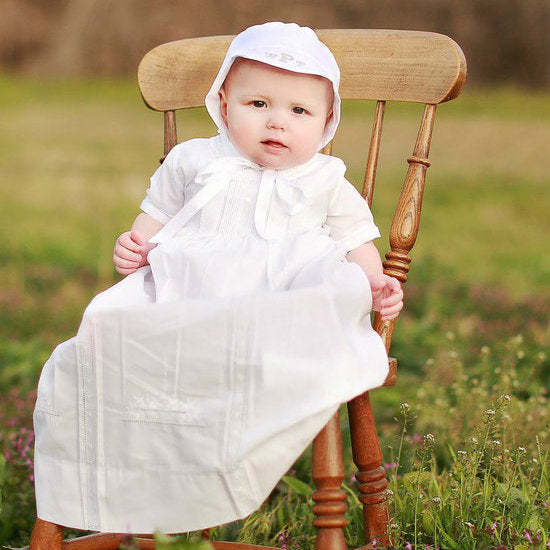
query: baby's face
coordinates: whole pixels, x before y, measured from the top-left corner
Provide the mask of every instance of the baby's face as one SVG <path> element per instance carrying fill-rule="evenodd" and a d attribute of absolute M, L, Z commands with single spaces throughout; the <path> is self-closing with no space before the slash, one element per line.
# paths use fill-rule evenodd
<path fill-rule="evenodd" d="M 312 158 L 319 148 L 325 127 L 332 114 L 333 93 L 331 83 L 323 77 L 291 72 L 259 62 L 245 59 L 236 59 L 220 91 L 221 113 L 228 130 L 229 137 L 237 149 L 249 159 L 264 167 L 271 169 L 283 169 L 299 165 Z"/>

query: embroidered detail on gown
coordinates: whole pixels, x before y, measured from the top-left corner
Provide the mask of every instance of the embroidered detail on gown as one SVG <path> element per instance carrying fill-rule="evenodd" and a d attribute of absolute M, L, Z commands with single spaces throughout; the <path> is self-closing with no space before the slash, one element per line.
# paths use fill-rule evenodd
<path fill-rule="evenodd" d="M 41 373 L 34 417 L 36 437 L 35 470 L 38 517 L 70 527 L 113 532 L 181 532 L 205 528 L 241 518 L 259 507 L 278 481 L 342 402 L 383 383 L 387 372 L 387 358 L 381 341 L 370 325 L 371 296 L 368 282 L 360 267 L 345 260 L 346 251 L 379 235 L 366 204 L 344 179 L 342 162 L 319 154 L 305 165 L 280 172 L 264 170 L 241 159 L 224 137 L 192 141 L 176 147 L 156 174 L 142 208 L 161 221 L 173 220 L 190 204 L 197 207 L 157 234 L 158 245 L 149 255 L 149 264 L 97 296 L 86 309 L 77 335 L 56 348 Z M 181 155 L 188 159 L 186 175 L 181 173 Z M 182 186 L 181 200 L 170 187 Z M 192 159 L 206 158 L 202 165 Z"/>

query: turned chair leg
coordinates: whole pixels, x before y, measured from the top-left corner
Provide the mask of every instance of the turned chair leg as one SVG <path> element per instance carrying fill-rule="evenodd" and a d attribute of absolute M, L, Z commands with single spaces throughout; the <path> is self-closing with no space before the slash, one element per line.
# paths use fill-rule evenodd
<path fill-rule="evenodd" d="M 386 546 L 390 543 L 388 530 L 389 518 L 386 490 L 388 483 L 382 463 L 382 456 L 375 424 L 368 393 L 367 392 L 348 403 L 351 437 L 354 462 L 358 469 L 356 476 L 360 501 L 363 503 L 363 510 L 365 537 L 367 544 L 376 538 L 379 545 Z"/>
<path fill-rule="evenodd" d="M 30 541 L 29 550 L 62 550 L 64 529 L 63 527 L 47 521 L 37 518 L 35 522 Z"/>
<path fill-rule="evenodd" d="M 347 550 L 343 529 L 348 524 L 344 516 L 346 509 L 346 494 L 342 487 L 342 483 L 345 475 L 342 452 L 342 443 L 339 416 L 338 411 L 321 432 L 315 438 L 313 444 L 313 480 L 317 488 L 312 497 L 315 503 L 313 511 L 316 516 L 313 523 L 317 529 L 316 550 Z"/>

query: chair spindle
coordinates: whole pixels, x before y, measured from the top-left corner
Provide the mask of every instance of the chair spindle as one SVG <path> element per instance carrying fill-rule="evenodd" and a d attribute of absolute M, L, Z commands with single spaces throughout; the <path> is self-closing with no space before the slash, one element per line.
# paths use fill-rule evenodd
<path fill-rule="evenodd" d="M 389 542 L 389 536 L 387 530 L 389 515 L 387 504 L 386 490 L 388 483 L 385 476 L 385 470 L 382 466 L 382 455 L 379 443 L 374 417 L 370 403 L 369 393 L 365 392 L 348 403 L 348 407 L 353 457 L 354 462 L 357 468 L 356 476 L 359 499 L 363 505 L 363 512 L 365 539 L 368 544 L 374 539 L 382 546 L 387 546 Z"/>
<path fill-rule="evenodd" d="M 387 530 L 389 516 L 386 499 L 387 482 L 384 469 L 381 465 L 382 459 L 376 428 L 368 392 L 353 400 L 348 404 L 354 461 L 358 469 L 357 476 L 359 497 L 364 507 L 364 520 L 365 536 L 368 543 L 375 537 L 382 545 L 387 545 L 389 541 Z M 426 172 L 430 164 L 428 158 L 436 107 L 432 104 L 426 104 L 413 153 L 407 160 L 409 165 L 402 190 L 392 223 L 390 238 L 390 251 L 386 254 L 384 263 L 385 273 L 395 277 L 402 283 L 406 282 L 411 259 L 408 255 L 415 243 L 419 226 Z M 378 102 L 373 130 L 363 193 L 368 201 L 372 201 L 376 164 L 378 157 L 384 107 L 383 102 Z M 374 328 L 381 336 L 387 351 L 389 352 L 395 321 L 381 321 L 379 314 L 375 314 Z"/>
<path fill-rule="evenodd" d="M 164 112 L 164 156 L 160 159 L 160 163 L 162 163 L 170 151 L 177 143 L 177 136 L 176 115 L 175 110 L 169 110 Z"/>
<path fill-rule="evenodd" d="M 428 159 L 436 110 L 436 104 L 426 104 L 412 155 L 407 160 L 409 165 L 403 186 L 394 215 L 390 232 L 390 250 L 385 255 L 384 272 L 398 279 L 402 284 L 406 283 L 411 260 L 409 253 L 415 244 L 419 228 L 426 175 L 427 170 L 431 164 Z M 381 336 L 388 352 L 391 344 L 395 321 L 382 321 L 377 313 L 374 322 L 374 328 Z"/>
<path fill-rule="evenodd" d="M 367 201 L 369 209 L 372 205 L 377 166 L 380 150 L 382 128 L 386 102 L 384 101 L 377 101 L 375 116 L 371 137 L 370 145 L 362 191 L 362 195 Z"/>
<path fill-rule="evenodd" d="M 391 249 L 385 256 L 384 267 L 386 273 L 405 283 L 411 259 L 408 254 L 414 245 L 417 237 L 420 220 L 425 179 L 427 168 L 431 165 L 428 159 L 436 108 L 436 104 L 426 104 L 416 142 L 412 156 L 407 159 L 409 165 L 401 193 L 392 223 L 390 234 L 390 243 Z"/>
<path fill-rule="evenodd" d="M 62 550 L 63 542 L 64 529 L 62 526 L 37 518 L 35 522 L 30 541 L 30 548 L 33 550 Z"/>
<path fill-rule="evenodd" d="M 339 415 L 337 411 L 329 422 L 314 439 L 313 446 L 313 480 L 317 488 L 312 497 L 315 503 L 313 510 L 315 517 L 313 524 L 317 529 L 316 550 L 347 550 L 343 529 L 348 524 L 344 516 L 346 509 L 346 492 L 341 488 L 345 473 L 342 452 L 342 442 Z"/>

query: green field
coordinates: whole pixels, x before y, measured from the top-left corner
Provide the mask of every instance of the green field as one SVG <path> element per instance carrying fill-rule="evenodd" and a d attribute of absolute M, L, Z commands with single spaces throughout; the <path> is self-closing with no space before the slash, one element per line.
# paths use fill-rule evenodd
<path fill-rule="evenodd" d="M 374 398 L 387 462 L 397 453 L 399 437 L 405 420 L 410 453 L 400 461 L 410 474 L 431 471 L 435 481 L 422 489 L 427 499 L 446 494 L 441 475 L 457 466 L 455 451 L 484 423 L 484 410 L 491 410 L 501 394 L 512 395 L 508 422 L 501 414 L 495 432 L 505 427 L 510 448 L 524 447 L 533 465 L 548 451 L 548 329 L 550 286 L 550 215 L 550 101 L 547 94 L 506 89 L 466 89 L 460 98 L 438 108 L 420 232 L 406 289 L 406 308 L 398 322 L 392 352 L 400 364 L 397 388 L 375 391 Z M 94 294 L 119 280 L 110 262 L 115 237 L 130 226 L 162 151 L 162 116 L 145 108 L 133 80 L 92 80 L 40 81 L 2 76 L 0 80 L 0 154 L 3 200 L 0 206 L 0 391 L 12 397 L 0 405 L 0 450 L 5 451 L 19 430 L 28 429 L 33 400 L 26 392 L 35 387 L 40 367 L 55 344 L 75 334 L 83 308 Z M 394 507 L 402 519 L 395 536 L 396 546 L 404 549 L 406 541 L 450 548 L 489 548 L 498 541 L 485 527 L 498 516 L 520 525 L 499 531 L 499 542 L 528 544 L 517 548 L 544 548 L 549 528 L 547 471 L 532 472 L 542 480 L 535 495 L 501 472 L 497 477 L 523 493 L 517 508 L 511 505 L 497 514 L 485 506 L 481 520 L 472 502 L 471 517 L 441 514 L 441 527 L 421 527 L 402 511 L 420 501 L 395 498 Z M 383 235 L 379 249 L 386 251 L 391 208 L 404 175 L 421 110 L 415 105 L 388 105 L 374 211 Z M 6 461 L 3 475 L 0 461 L 0 486 L 3 490 L 3 510 L 0 514 L 0 544 L 24 543 L 30 519 L 13 520 L 16 509 L 32 515 L 32 489 L 24 465 Z M 365 154 L 373 111 L 372 105 L 344 104 L 344 127 L 334 149 L 346 161 L 350 180 L 361 182 L 361 157 Z M 203 111 L 181 114 L 179 139 L 214 134 L 214 129 Z M 438 444 L 429 459 L 414 450 L 408 437 L 429 432 L 434 433 Z M 458 518 L 461 522 L 478 520 L 487 542 L 471 533 L 463 541 L 452 524 Z M 255 523 L 248 532 L 266 540 L 277 535 L 277 525 L 263 531 Z M 407 401 L 416 415 L 400 416 L 400 403 Z M 521 539 L 522 529 L 533 535 L 532 544 Z M 442 531 L 457 544 L 442 544 Z M 486 503 L 499 495 L 482 491 Z M 309 497 L 298 492 L 292 506 Z M 13 488 L 22 482 L 26 488 L 22 494 Z M 483 462 L 485 477 L 492 475 Z"/>

